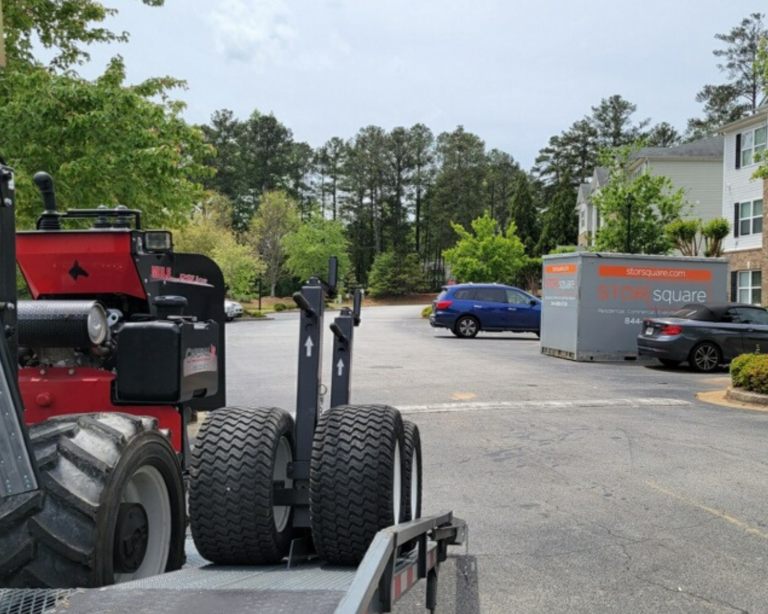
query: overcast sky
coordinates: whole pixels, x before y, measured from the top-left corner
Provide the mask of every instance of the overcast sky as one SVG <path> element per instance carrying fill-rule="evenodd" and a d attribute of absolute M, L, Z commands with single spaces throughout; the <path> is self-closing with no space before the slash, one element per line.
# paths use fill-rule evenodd
<path fill-rule="evenodd" d="M 682 132 L 689 117 L 701 115 L 694 96 L 704 84 L 724 82 L 711 50 L 723 46 L 713 35 L 728 32 L 750 13 L 764 9 L 760 3 L 737 0 L 584 0 L 301 0 L 167 0 L 161 9 L 124 1 L 105 4 L 123 7 L 109 27 L 131 33 L 130 43 L 93 49 L 94 68 L 82 70 L 84 75 L 102 70 L 108 57 L 119 52 L 126 60 L 130 82 L 164 74 L 187 80 L 189 89 L 177 95 L 188 104 L 185 118 L 194 123 L 208 123 L 214 111 L 227 108 L 243 119 L 253 112 L 272 113 L 293 132 L 295 138 L 317 148 L 333 136 L 349 139 L 361 128 L 373 124 L 388 129 L 424 122 L 436 135 L 461 125 L 484 140 L 488 149 L 497 148 L 513 155 L 525 169 L 530 169 L 539 150 L 605 98 L 617 94 L 638 105 L 635 120 L 667 121 Z"/>

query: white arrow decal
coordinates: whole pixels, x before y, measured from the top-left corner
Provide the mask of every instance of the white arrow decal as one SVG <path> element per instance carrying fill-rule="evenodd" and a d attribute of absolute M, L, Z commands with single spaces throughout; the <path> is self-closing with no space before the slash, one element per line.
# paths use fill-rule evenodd
<path fill-rule="evenodd" d="M 306 343 L 305 342 L 306 352 L 306 356 L 311 358 L 312 354 L 312 349 L 314 344 L 313 343 L 310 337 L 308 337 Z"/>
<path fill-rule="evenodd" d="M 342 359 L 340 359 L 337 364 L 338 374 L 338 376 L 342 376 L 344 367 L 344 363 Z"/>

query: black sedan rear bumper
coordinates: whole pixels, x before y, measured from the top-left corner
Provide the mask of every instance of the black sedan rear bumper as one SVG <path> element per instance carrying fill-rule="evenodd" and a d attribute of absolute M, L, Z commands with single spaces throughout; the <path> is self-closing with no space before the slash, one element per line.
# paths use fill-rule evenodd
<path fill-rule="evenodd" d="M 687 360 L 691 349 L 691 345 L 689 341 L 682 336 L 676 336 L 656 338 L 639 335 L 637 339 L 638 351 L 639 356 L 646 356 L 661 359 L 678 361 L 682 362 Z"/>

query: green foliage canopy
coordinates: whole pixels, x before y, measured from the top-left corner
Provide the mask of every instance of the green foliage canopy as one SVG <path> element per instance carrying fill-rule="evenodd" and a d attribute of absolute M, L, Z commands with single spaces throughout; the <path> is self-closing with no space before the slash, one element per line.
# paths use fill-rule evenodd
<path fill-rule="evenodd" d="M 471 221 L 472 233 L 459 224 L 452 223 L 453 230 L 460 236 L 455 246 L 442 252 L 456 282 L 509 282 L 515 278 L 525 263 L 525 247 L 515 233 L 517 229 L 512 221 L 505 234 L 497 233 L 497 224 L 487 211 L 483 216 Z"/>
<path fill-rule="evenodd" d="M 339 279 L 343 279 L 350 268 L 350 259 L 348 253 L 348 244 L 345 234 L 343 225 L 340 221 L 326 220 L 319 216 L 315 216 L 301 224 L 298 230 L 285 236 L 282 241 L 283 247 L 287 256 L 285 265 L 288 271 L 295 277 L 306 280 L 315 275 L 325 279 L 327 277 L 328 263 L 331 256 L 337 256 L 339 267 Z"/>
<path fill-rule="evenodd" d="M 299 220 L 298 209 L 295 203 L 285 192 L 278 191 L 263 193 L 256 215 L 251 219 L 247 239 L 265 264 L 265 277 L 270 289 L 270 296 L 275 296 L 276 284 L 284 277 L 285 251 L 282 239 L 299 228 Z"/>
<path fill-rule="evenodd" d="M 376 256 L 369 278 L 368 292 L 372 297 L 389 296 L 399 296 L 426 291 L 427 285 L 422 266 L 416 253 L 399 254 L 394 251 L 388 251 Z"/>
<path fill-rule="evenodd" d="M 598 250 L 617 252 L 648 254 L 667 254 L 673 246 L 665 232 L 667 225 L 679 218 L 685 204 L 682 189 L 675 190 L 669 178 L 664 176 L 653 176 L 645 172 L 634 178 L 627 170 L 631 149 L 627 147 L 608 152 L 605 157 L 610 167 L 610 178 L 607 185 L 593 195 L 593 202 L 597 207 L 603 220 L 603 225 L 597 233 L 595 245 Z"/>
<path fill-rule="evenodd" d="M 21 227 L 28 226 L 41 210 L 39 198 L 30 180 L 36 171 L 45 170 L 53 176 L 63 207 L 87 207 L 123 205 L 142 210 L 148 227 L 177 226 L 203 197 L 200 181 L 209 171 L 201 162 L 207 148 L 199 131 L 186 124 L 180 115 L 182 105 L 167 100 L 169 91 L 182 83 L 173 79 L 151 79 L 135 86 L 125 86 L 125 68 L 120 58 L 113 59 L 104 74 L 93 82 L 68 74 L 58 75 L 40 68 L 23 71 L 8 71 L 0 74 L 0 118 L 2 150 L 10 164 L 16 168 L 18 181 L 18 218 Z"/>
<path fill-rule="evenodd" d="M 114 33 L 101 25 L 108 18 L 116 14 L 117 10 L 93 0 L 49 0 L 45 1 L 3 0 L 2 4 L 8 61 L 9 67 L 17 67 L 21 64 L 39 64 L 33 53 L 36 38 L 47 49 L 55 52 L 49 66 L 60 69 L 67 68 L 75 64 L 81 64 L 90 59 L 90 55 L 85 51 L 84 46 L 97 43 L 124 42 L 129 38 L 127 33 Z M 141 0 L 145 5 L 161 6 L 165 0 Z"/>

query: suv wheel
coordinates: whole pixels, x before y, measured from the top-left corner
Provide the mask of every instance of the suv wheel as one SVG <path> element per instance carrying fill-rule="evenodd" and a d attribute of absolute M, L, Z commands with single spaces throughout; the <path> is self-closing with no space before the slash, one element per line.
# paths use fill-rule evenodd
<path fill-rule="evenodd" d="M 456 322 L 453 331 L 457 337 L 466 338 L 472 338 L 476 336 L 480 329 L 479 322 L 472 316 L 465 315 L 460 317 Z"/>

